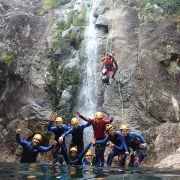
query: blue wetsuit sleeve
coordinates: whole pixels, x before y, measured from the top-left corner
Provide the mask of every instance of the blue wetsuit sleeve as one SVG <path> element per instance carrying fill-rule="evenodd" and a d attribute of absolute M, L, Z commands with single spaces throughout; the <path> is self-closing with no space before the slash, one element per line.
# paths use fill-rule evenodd
<path fill-rule="evenodd" d="M 74 130 L 73 126 L 72 128 L 68 130 L 68 131 L 61 135 L 62 138 L 63 136 L 63 138 L 70 134 L 72 134 Z"/>
<path fill-rule="evenodd" d="M 78 159 L 81 160 L 79 159 L 83 159 L 84 156 L 88 150 L 91 146 L 91 144 L 88 144 L 84 150 L 78 155 Z"/>
<path fill-rule="evenodd" d="M 25 146 L 30 144 L 29 143 L 28 141 L 25 141 L 20 138 L 20 134 L 16 134 L 16 139 L 17 143 L 21 145 L 21 146 Z"/>
<path fill-rule="evenodd" d="M 49 151 L 53 149 L 54 145 L 52 145 L 47 147 L 41 146 L 39 146 L 39 151 L 41 152 L 45 152 Z"/>
<path fill-rule="evenodd" d="M 83 129 L 90 126 L 90 125 L 93 123 L 89 122 L 88 123 L 81 125 L 82 130 Z"/>
<path fill-rule="evenodd" d="M 117 132 L 118 136 L 120 137 L 121 145 L 122 146 L 115 146 L 117 145 L 114 146 L 116 149 L 123 150 L 124 148 L 125 152 L 128 152 L 128 149 L 125 141 L 123 135 L 119 132 Z"/>
<path fill-rule="evenodd" d="M 57 131 L 57 127 L 52 125 L 54 124 L 50 121 L 48 124 L 48 130 L 52 132 L 56 132 Z"/>
<path fill-rule="evenodd" d="M 142 135 L 139 134 L 135 132 L 131 132 L 129 133 L 133 135 L 138 138 L 139 138 L 141 143 L 146 143 L 146 142 Z"/>
<path fill-rule="evenodd" d="M 106 144 L 109 140 L 109 136 L 105 137 L 104 139 L 96 141 L 95 143 L 98 144 Z"/>
<path fill-rule="evenodd" d="M 68 127 L 64 124 L 63 123 L 63 128 L 66 132 L 67 131 L 71 128 Z"/>

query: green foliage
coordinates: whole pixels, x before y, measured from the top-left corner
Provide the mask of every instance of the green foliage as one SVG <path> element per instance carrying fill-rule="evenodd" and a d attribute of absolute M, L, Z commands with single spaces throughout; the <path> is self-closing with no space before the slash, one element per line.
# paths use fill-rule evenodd
<path fill-rule="evenodd" d="M 81 13 L 74 18 L 73 25 L 76 26 L 85 26 L 86 22 L 86 16 L 87 10 L 85 4 L 83 4 L 81 11 Z"/>
<path fill-rule="evenodd" d="M 43 5 L 43 9 L 47 10 L 48 9 L 57 8 L 60 4 L 59 0 L 44 0 Z"/>
<path fill-rule="evenodd" d="M 59 100 L 60 100 L 62 93 L 68 86 L 72 85 L 76 86 L 79 80 L 79 73 L 77 69 L 76 68 L 70 69 L 66 69 L 62 66 L 63 67 L 59 68 L 59 62 L 57 61 L 52 60 L 51 62 L 51 66 L 50 66 L 48 71 L 50 72 L 52 79 L 50 82 L 51 83 L 46 82 L 45 91 L 49 94 L 52 104 L 53 111 L 59 111 L 62 107 Z M 77 94 L 76 93 L 77 88 L 74 88 L 72 93 L 73 97 Z M 73 102 L 73 98 L 71 101 Z"/>
<path fill-rule="evenodd" d="M 27 4 L 30 4 L 31 0 L 25 0 L 23 1 Z"/>
<path fill-rule="evenodd" d="M 14 57 L 10 54 L 7 54 L 3 53 L 1 54 L 0 55 L 0 62 L 4 63 L 5 64 L 9 67 L 11 65 L 13 58 Z"/>
<path fill-rule="evenodd" d="M 84 27 L 86 20 L 86 8 L 85 3 L 82 7 L 80 14 L 76 11 L 72 10 L 68 15 L 66 21 L 57 22 L 56 29 L 55 28 L 56 35 L 51 43 L 52 44 L 46 44 L 47 46 L 45 52 L 46 57 L 51 58 L 51 64 L 48 70 L 50 78 L 46 80 L 45 90 L 48 94 L 51 100 L 53 111 L 59 112 L 62 115 L 69 119 L 72 117 L 72 112 L 74 100 L 75 96 L 76 98 L 77 87 L 76 87 L 79 81 L 79 70 L 76 68 L 65 68 L 66 61 L 70 56 L 72 47 L 78 49 L 81 42 L 83 38 L 84 32 Z M 63 92 L 68 86 L 74 86 L 71 90 L 72 97 L 68 105 L 61 104 L 60 100 Z M 62 32 L 67 30 L 66 36 L 62 38 Z M 68 29 L 73 25 L 74 26 L 72 29 Z"/>
<path fill-rule="evenodd" d="M 167 69 L 169 74 L 174 75 L 175 77 L 176 71 L 176 66 L 174 65 L 170 65 Z"/>
<path fill-rule="evenodd" d="M 175 14 L 180 15 L 180 1 L 178 0 L 150 0 L 151 5 L 152 4 L 156 4 L 163 9 L 165 13 L 171 15 Z"/>
<path fill-rule="evenodd" d="M 151 3 L 152 5 L 155 4 L 160 7 L 164 10 L 164 14 L 171 15 L 180 15 L 180 1 L 178 0 L 140 0 L 140 8 L 142 13 L 147 3 Z"/>
<path fill-rule="evenodd" d="M 75 11 L 73 11 L 69 13 L 66 21 L 65 24 L 64 30 L 65 30 L 69 29 L 71 25 L 73 22 L 73 18 Z"/>
<path fill-rule="evenodd" d="M 69 54 L 71 50 L 70 42 L 67 38 L 61 37 L 57 37 L 52 43 L 52 44 L 47 47 L 45 53 L 46 57 L 51 58 L 55 59 L 53 60 L 58 60 L 64 56 L 69 55 Z"/>

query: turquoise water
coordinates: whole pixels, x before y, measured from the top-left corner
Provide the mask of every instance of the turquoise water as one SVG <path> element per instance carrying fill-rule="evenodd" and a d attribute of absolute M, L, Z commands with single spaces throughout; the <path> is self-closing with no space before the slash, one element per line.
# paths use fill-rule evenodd
<path fill-rule="evenodd" d="M 0 180 L 25 180 L 29 179 L 36 180 L 55 180 L 60 179 L 58 180 L 79 179 L 85 179 L 83 180 L 92 179 L 107 179 L 116 180 L 114 179 L 121 180 L 176 180 L 180 179 L 180 171 L 176 170 L 168 169 L 160 169 L 162 170 L 148 168 L 132 169 L 124 168 L 124 169 L 117 167 L 106 167 L 102 168 L 98 167 L 94 167 L 72 166 L 53 165 L 45 164 L 28 164 L 4 163 L 0 163 Z"/>

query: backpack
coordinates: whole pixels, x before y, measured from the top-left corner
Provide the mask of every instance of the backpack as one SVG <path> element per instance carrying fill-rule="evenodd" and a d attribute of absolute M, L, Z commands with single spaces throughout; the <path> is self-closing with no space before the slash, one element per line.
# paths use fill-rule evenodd
<path fill-rule="evenodd" d="M 103 74 L 105 75 L 102 75 L 101 79 L 103 83 L 108 84 L 109 84 L 109 79 L 107 74 Z"/>

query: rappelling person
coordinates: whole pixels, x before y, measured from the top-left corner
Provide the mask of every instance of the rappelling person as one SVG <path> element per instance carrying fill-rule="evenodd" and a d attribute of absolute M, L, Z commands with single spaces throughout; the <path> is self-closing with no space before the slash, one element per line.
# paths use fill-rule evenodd
<path fill-rule="evenodd" d="M 116 61 L 114 57 L 115 55 L 114 51 L 111 52 L 113 53 L 107 53 L 107 55 L 101 60 L 104 61 L 104 67 L 106 70 L 107 75 L 110 80 L 110 72 L 114 72 L 113 73 L 111 77 L 112 78 L 114 78 L 115 75 L 117 70 L 118 70 L 118 66 Z"/>
<path fill-rule="evenodd" d="M 79 120 L 76 118 L 72 118 L 71 123 L 72 126 L 68 131 L 61 135 L 61 136 L 58 141 L 60 142 L 64 139 L 63 138 L 70 134 L 72 134 L 72 138 L 70 146 L 70 148 L 73 147 L 77 146 L 78 152 L 82 152 L 84 149 L 83 133 L 84 129 L 92 124 L 89 122 L 85 124 L 81 125 L 79 125 Z"/>
<path fill-rule="evenodd" d="M 102 112 L 96 112 L 94 116 L 95 117 L 91 119 L 91 118 L 84 117 L 84 116 L 79 113 L 81 112 L 76 112 L 77 115 L 82 119 L 86 121 L 91 123 L 94 131 L 94 136 L 95 140 L 100 140 L 104 139 L 106 135 L 105 132 L 105 125 L 110 123 L 112 122 L 114 118 L 112 117 L 111 116 L 109 120 L 102 119 L 104 118 L 102 117 L 104 117 Z M 95 150 L 96 162 L 96 166 L 104 166 L 104 157 L 105 145 L 103 144 L 98 144 L 100 145 L 96 145 Z"/>
<path fill-rule="evenodd" d="M 41 139 L 42 141 L 42 136 L 39 134 L 35 134 L 31 142 L 23 140 L 20 137 L 21 129 L 17 129 L 16 132 L 16 139 L 17 143 L 21 145 L 23 148 L 23 149 L 20 162 L 23 163 L 35 163 L 36 161 L 37 156 L 39 152 L 45 152 L 49 151 L 53 149 L 54 145 L 56 145 L 57 142 L 55 140 L 53 145 L 47 147 L 41 146 L 40 145 Z"/>
<path fill-rule="evenodd" d="M 101 140 L 94 142 L 97 144 L 102 144 L 106 145 L 108 141 L 108 146 L 112 148 L 112 150 L 109 155 L 107 161 L 107 166 L 111 166 L 113 159 L 116 156 L 118 156 L 119 162 L 119 166 L 122 167 L 125 165 L 126 156 L 129 154 L 128 149 L 123 136 L 119 131 L 115 131 L 113 126 L 111 124 L 107 124 L 106 127 L 106 131 L 108 135 L 108 136 Z"/>
<path fill-rule="evenodd" d="M 123 135 L 128 148 L 131 155 L 131 160 L 130 158 L 129 166 L 134 167 L 140 167 L 140 164 L 142 160 L 143 160 L 146 155 L 147 157 L 147 144 L 143 136 L 135 132 L 130 132 L 130 128 L 126 125 L 121 125 L 120 128 L 120 130 L 122 134 Z"/>
<path fill-rule="evenodd" d="M 83 151 L 79 152 L 76 146 L 72 146 L 69 151 L 69 155 L 67 155 L 68 157 L 68 164 L 71 165 L 82 165 L 82 160 L 88 150 L 94 142 L 93 139 L 85 148 Z"/>
<path fill-rule="evenodd" d="M 62 154 L 59 142 L 58 141 L 59 137 L 67 131 L 68 131 L 69 127 L 68 127 L 64 124 L 63 123 L 63 118 L 61 117 L 56 117 L 56 115 L 52 114 L 51 114 L 49 123 L 48 124 L 48 130 L 54 133 L 55 135 L 55 136 L 54 140 L 57 141 L 57 144 L 54 151 L 53 155 L 53 159 L 54 159 L 52 163 L 56 162 L 57 159 L 60 154 Z M 63 139 L 63 143 L 66 150 L 65 139 Z M 53 126 L 53 123 L 55 119 L 55 126 Z M 66 158 L 65 160 L 67 160 Z"/>

